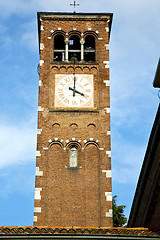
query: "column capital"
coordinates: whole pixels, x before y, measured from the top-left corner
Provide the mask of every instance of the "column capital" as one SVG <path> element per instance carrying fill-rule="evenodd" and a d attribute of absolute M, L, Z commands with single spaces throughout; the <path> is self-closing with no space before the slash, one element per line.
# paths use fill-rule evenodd
<path fill-rule="evenodd" d="M 80 43 L 83 44 L 85 43 L 85 40 L 82 38 L 81 37 Z"/>
<path fill-rule="evenodd" d="M 69 39 L 67 38 L 64 40 L 65 44 L 69 44 Z"/>

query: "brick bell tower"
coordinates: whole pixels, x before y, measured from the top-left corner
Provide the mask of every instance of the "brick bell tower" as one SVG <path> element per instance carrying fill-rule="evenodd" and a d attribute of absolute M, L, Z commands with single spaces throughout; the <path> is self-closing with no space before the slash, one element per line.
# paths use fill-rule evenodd
<path fill-rule="evenodd" d="M 72 226 L 85 227 L 112 227 L 112 197 L 111 174 L 110 120 L 109 57 L 109 41 L 112 19 L 112 13 L 70 13 L 38 12 L 38 19 L 40 60 L 39 85 L 38 120 L 37 141 L 36 172 L 35 195 L 34 218 L 34 226 L 59 226 L 68 227 Z"/>

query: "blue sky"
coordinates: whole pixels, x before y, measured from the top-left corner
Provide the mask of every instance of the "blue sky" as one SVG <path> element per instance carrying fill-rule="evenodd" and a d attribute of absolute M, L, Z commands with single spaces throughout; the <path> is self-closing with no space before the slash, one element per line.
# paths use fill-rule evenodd
<path fill-rule="evenodd" d="M 4 0 L 0 2 L 0 149 L 0 226 L 27 226 L 31 226 L 33 222 L 33 213 L 34 185 L 36 144 L 38 85 L 38 81 L 37 66 L 39 61 L 38 48 L 37 11 L 73 11 L 69 0 Z M 110 67 L 111 89 L 111 124 L 112 156 L 113 195 L 118 195 L 118 204 L 126 204 L 125 214 L 128 216 L 133 198 L 141 166 L 144 156 L 153 122 L 159 102 L 157 94 L 158 90 L 153 88 L 152 84 L 159 57 L 160 31 L 160 4 L 159 0 L 146 1 L 147 0 L 102 0 L 96 1 L 86 0 L 79 0 L 80 5 L 76 12 L 110 12 L 114 13 L 112 29 L 110 41 Z"/>

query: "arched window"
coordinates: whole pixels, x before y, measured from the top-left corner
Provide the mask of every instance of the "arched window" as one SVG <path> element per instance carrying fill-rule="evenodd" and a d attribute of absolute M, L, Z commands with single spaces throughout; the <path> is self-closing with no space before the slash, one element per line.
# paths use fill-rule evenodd
<path fill-rule="evenodd" d="M 70 167 L 72 168 L 73 167 L 77 167 L 77 148 L 73 147 L 70 149 Z"/>
<path fill-rule="evenodd" d="M 56 35 L 54 39 L 54 61 L 65 61 L 65 46 L 64 37 L 61 35 Z"/>
<path fill-rule="evenodd" d="M 91 35 L 87 35 L 85 38 L 84 49 L 84 60 L 87 61 L 95 61 L 95 37 Z"/>
<path fill-rule="evenodd" d="M 80 38 L 76 35 L 72 35 L 69 40 L 69 61 L 80 61 L 81 59 L 81 49 Z"/>

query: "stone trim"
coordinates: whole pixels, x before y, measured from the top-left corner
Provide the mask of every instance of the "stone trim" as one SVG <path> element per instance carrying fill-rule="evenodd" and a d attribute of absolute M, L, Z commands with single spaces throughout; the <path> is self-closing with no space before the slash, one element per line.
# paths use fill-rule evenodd
<path fill-rule="evenodd" d="M 109 44 L 105 44 L 106 50 L 109 50 Z"/>
<path fill-rule="evenodd" d="M 37 216 L 34 216 L 33 221 L 36 222 L 37 222 Z"/>
<path fill-rule="evenodd" d="M 110 86 L 110 82 L 111 81 L 107 80 L 102 81 L 104 82 L 106 86 Z"/>
<path fill-rule="evenodd" d="M 34 207 L 34 212 L 39 213 L 41 212 L 41 207 Z"/>
<path fill-rule="evenodd" d="M 107 154 L 110 159 L 111 156 L 111 151 L 106 151 L 106 156 Z"/>
<path fill-rule="evenodd" d="M 42 43 L 40 43 L 40 50 L 43 50 L 44 48 L 44 44 Z"/>
<path fill-rule="evenodd" d="M 105 192 L 106 200 L 108 201 L 112 201 L 112 192 Z"/>
<path fill-rule="evenodd" d="M 44 111 L 44 108 L 40 106 L 38 106 L 38 111 Z"/>
<path fill-rule="evenodd" d="M 44 85 L 43 84 L 42 80 L 39 80 L 39 85 L 40 87 Z"/>
<path fill-rule="evenodd" d="M 110 112 L 110 108 L 105 108 L 107 114 L 111 113 Z"/>
<path fill-rule="evenodd" d="M 41 24 L 40 30 L 43 31 L 44 30 L 44 26 L 42 25 Z"/>
<path fill-rule="evenodd" d="M 42 188 L 35 188 L 35 200 L 41 200 L 41 196 L 40 192 L 42 191 Z"/>
<path fill-rule="evenodd" d="M 38 166 L 37 168 L 36 166 L 36 174 L 34 175 L 39 176 L 43 176 L 43 171 L 40 171 Z"/>
<path fill-rule="evenodd" d="M 102 172 L 106 174 L 106 178 L 111 178 L 112 177 L 111 170 L 102 170 Z"/>
<path fill-rule="evenodd" d="M 109 32 L 109 27 L 104 28 L 106 29 L 106 32 Z"/>
<path fill-rule="evenodd" d="M 48 150 L 48 147 L 43 147 L 43 150 Z"/>
<path fill-rule="evenodd" d="M 39 63 L 41 67 L 44 63 L 44 60 L 40 60 Z"/>
<path fill-rule="evenodd" d="M 40 151 L 36 151 L 36 155 L 37 157 L 41 157 L 41 155 Z"/>
<path fill-rule="evenodd" d="M 112 209 L 109 209 L 109 212 L 106 212 L 106 217 L 113 217 L 113 213 Z"/>
<path fill-rule="evenodd" d="M 105 63 L 105 68 L 109 68 L 109 61 L 103 61 L 104 65 Z"/>
<path fill-rule="evenodd" d="M 37 134 L 41 134 L 42 130 L 43 129 L 37 129 Z"/>

